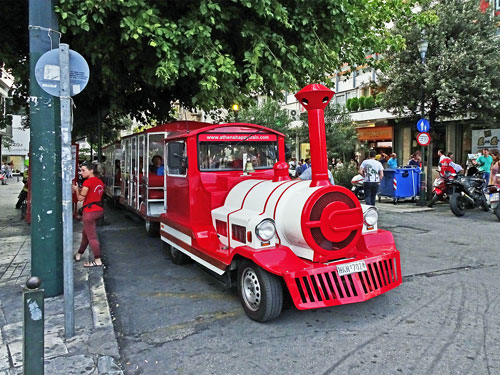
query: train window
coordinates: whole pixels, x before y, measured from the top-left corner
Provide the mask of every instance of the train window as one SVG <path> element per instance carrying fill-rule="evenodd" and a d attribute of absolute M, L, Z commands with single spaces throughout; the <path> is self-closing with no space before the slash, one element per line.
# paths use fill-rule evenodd
<path fill-rule="evenodd" d="M 176 175 L 185 176 L 187 173 L 187 156 L 186 151 L 185 142 L 181 141 L 174 141 L 167 143 L 167 175 Z"/>
<path fill-rule="evenodd" d="M 163 161 L 163 153 L 165 133 L 159 134 L 148 134 L 148 155 L 149 171 L 155 173 L 156 173 L 156 169 L 152 159 L 156 156 L 160 156 Z M 163 166 L 163 162 L 161 163 Z"/>
<path fill-rule="evenodd" d="M 201 141 L 199 144 L 199 167 L 200 171 L 235 170 L 243 170 L 243 155 L 246 154 L 247 160 L 252 162 L 254 169 L 271 169 L 277 160 L 277 142 L 258 142 L 254 141 L 232 142 L 207 142 Z"/>

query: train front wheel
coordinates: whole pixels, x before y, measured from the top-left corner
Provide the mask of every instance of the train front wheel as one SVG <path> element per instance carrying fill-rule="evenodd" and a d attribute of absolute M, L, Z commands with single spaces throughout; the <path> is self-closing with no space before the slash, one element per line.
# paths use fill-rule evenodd
<path fill-rule="evenodd" d="M 280 278 L 266 271 L 252 262 L 248 261 L 244 261 L 238 269 L 238 279 L 237 284 L 238 292 L 242 306 L 249 317 L 253 320 L 260 322 L 266 322 L 277 318 L 281 313 L 283 306 L 283 286 Z"/>

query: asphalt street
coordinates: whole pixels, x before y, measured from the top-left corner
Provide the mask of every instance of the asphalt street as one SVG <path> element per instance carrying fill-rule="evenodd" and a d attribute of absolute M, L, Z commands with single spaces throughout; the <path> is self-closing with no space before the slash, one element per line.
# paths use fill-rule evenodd
<path fill-rule="evenodd" d="M 236 291 L 224 289 L 218 282 L 195 265 L 175 266 L 167 257 L 160 238 L 148 238 L 142 221 L 123 210 L 106 210 L 106 220 L 109 224 L 99 229 L 106 267 L 104 274 L 125 374 L 417 374 L 500 374 L 500 348 L 499 259 L 500 223 L 493 213 L 471 210 L 462 218 L 456 218 L 445 204 L 438 204 L 435 209 L 422 212 L 402 212 L 389 203 L 377 204 L 380 209 L 379 228 L 392 230 L 402 259 L 403 284 L 394 290 L 363 303 L 307 311 L 285 310 L 277 320 L 263 324 L 252 321 L 245 315 L 239 303 Z M 399 207 L 412 204 L 403 202 Z"/>

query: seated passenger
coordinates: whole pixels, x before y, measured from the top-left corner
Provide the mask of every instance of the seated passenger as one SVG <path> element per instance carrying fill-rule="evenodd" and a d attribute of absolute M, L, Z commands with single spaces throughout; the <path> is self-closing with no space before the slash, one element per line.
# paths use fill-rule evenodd
<path fill-rule="evenodd" d="M 164 169 L 163 160 L 161 156 L 159 155 L 154 155 L 152 159 L 152 165 L 149 166 L 149 170 L 151 174 L 152 173 L 159 175 L 163 175 L 164 173 Z"/>

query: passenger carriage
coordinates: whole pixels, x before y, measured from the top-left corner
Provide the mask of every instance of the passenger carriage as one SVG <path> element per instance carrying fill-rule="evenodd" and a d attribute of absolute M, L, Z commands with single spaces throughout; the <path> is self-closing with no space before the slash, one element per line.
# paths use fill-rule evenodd
<path fill-rule="evenodd" d="M 295 95 L 308 112 L 312 167 L 312 181 L 291 180 L 285 160 L 284 137 L 281 133 L 253 124 L 239 123 L 207 125 L 194 130 L 180 129 L 167 135 L 165 141 L 165 211 L 160 215 L 161 235 L 174 263 L 181 264 L 193 260 L 204 266 L 230 287 L 235 281 L 243 308 L 250 318 L 263 322 L 276 318 L 282 310 L 284 298 L 290 296 L 297 309 L 309 309 L 364 301 L 393 289 L 402 283 L 399 253 L 395 246 L 392 234 L 377 228 L 378 213 L 374 206 L 362 206 L 351 191 L 339 186 L 332 186 L 328 179 L 325 133 L 323 111 L 333 95 L 332 91 L 321 85 L 309 85 Z"/>
<path fill-rule="evenodd" d="M 147 232 L 151 235 L 157 235 L 159 231 L 159 216 L 166 210 L 166 200 L 165 175 L 153 168 L 152 162 L 153 156 L 160 156 L 164 161 L 164 141 L 167 136 L 180 131 L 188 132 L 209 125 L 207 123 L 187 121 L 181 121 L 160 125 L 122 138 L 120 144 L 120 150 L 114 150 L 120 153 L 120 193 L 119 200 L 120 204 L 144 218 Z"/>

